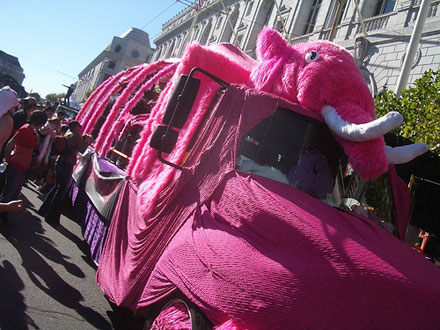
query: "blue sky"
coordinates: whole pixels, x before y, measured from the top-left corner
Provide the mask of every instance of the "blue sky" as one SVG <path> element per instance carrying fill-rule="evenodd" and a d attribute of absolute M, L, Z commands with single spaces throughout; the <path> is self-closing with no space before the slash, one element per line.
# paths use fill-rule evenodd
<path fill-rule="evenodd" d="M 162 24 L 186 8 L 184 4 L 175 0 L 87 0 L 38 0 L 16 0 L 12 1 L 0 0 L 0 50 L 18 58 L 26 76 L 23 83 L 27 92 L 37 92 L 43 97 L 50 93 L 65 93 L 67 89 L 63 85 L 69 85 L 77 80 L 77 76 L 111 41 L 114 36 L 120 36 L 131 27 L 141 28 L 149 34 L 151 46 L 155 48 L 153 40 L 160 35 Z"/>

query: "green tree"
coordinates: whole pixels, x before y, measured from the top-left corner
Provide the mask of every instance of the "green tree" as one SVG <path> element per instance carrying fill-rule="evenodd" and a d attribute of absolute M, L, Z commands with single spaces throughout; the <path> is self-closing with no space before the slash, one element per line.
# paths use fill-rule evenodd
<path fill-rule="evenodd" d="M 46 101 L 51 104 L 53 105 L 55 102 L 59 102 L 64 99 L 65 95 L 64 93 L 59 94 L 53 93 L 46 95 Z"/>
<path fill-rule="evenodd" d="M 84 103 L 88 98 L 96 89 L 97 88 L 92 88 L 94 89 L 89 90 L 86 92 L 84 97 L 82 101 L 80 102 Z"/>
<path fill-rule="evenodd" d="M 404 116 L 404 123 L 393 131 L 394 134 L 407 138 L 414 142 L 423 142 L 428 143 L 435 154 L 440 155 L 440 70 L 436 71 L 429 70 L 425 72 L 421 78 L 417 79 L 413 86 L 403 90 L 399 99 L 391 90 L 385 90 L 385 92 L 375 97 L 376 113 L 378 118 L 391 111 L 398 111 Z"/>

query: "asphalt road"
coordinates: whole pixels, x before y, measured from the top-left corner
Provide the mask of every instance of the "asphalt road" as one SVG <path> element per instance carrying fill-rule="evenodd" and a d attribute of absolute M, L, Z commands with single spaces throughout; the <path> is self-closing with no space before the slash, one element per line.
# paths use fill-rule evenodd
<path fill-rule="evenodd" d="M 25 210 L 9 216 L 13 227 L 0 227 L 0 328 L 4 330 L 39 329 L 45 330 L 96 329 L 131 329 L 121 318 L 120 313 L 114 313 L 95 281 L 96 267 L 88 255 L 88 247 L 82 238 L 80 225 L 73 220 L 72 213 L 68 212 L 68 216 L 62 215 L 60 227 L 56 229 L 45 223 L 43 218 L 35 212 L 43 202 L 34 184 L 28 182 L 22 190 Z"/>

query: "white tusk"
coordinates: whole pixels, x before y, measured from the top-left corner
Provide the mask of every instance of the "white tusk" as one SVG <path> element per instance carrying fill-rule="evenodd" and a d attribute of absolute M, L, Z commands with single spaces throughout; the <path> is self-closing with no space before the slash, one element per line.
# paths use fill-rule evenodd
<path fill-rule="evenodd" d="M 324 105 L 321 111 L 321 114 L 331 131 L 340 137 L 347 140 L 355 142 L 364 142 L 382 136 L 395 128 L 401 124 L 403 120 L 403 116 L 398 112 L 393 111 L 388 113 L 384 116 L 368 123 L 360 124 L 355 124 L 344 121 L 332 106 L 328 105 Z"/>
<path fill-rule="evenodd" d="M 429 145 L 425 143 L 416 143 L 414 144 L 407 145 L 395 147 L 386 146 L 385 151 L 387 159 L 390 164 L 401 164 L 406 163 L 421 155 L 429 150 Z"/>

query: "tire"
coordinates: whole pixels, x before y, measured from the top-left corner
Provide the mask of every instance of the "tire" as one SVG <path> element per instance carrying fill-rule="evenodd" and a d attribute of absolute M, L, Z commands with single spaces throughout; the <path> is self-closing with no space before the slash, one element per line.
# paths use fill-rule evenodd
<path fill-rule="evenodd" d="M 195 305 L 182 298 L 173 298 L 166 303 L 154 319 L 147 319 L 144 323 L 143 330 L 207 330 L 212 329 L 209 323 Z"/>

